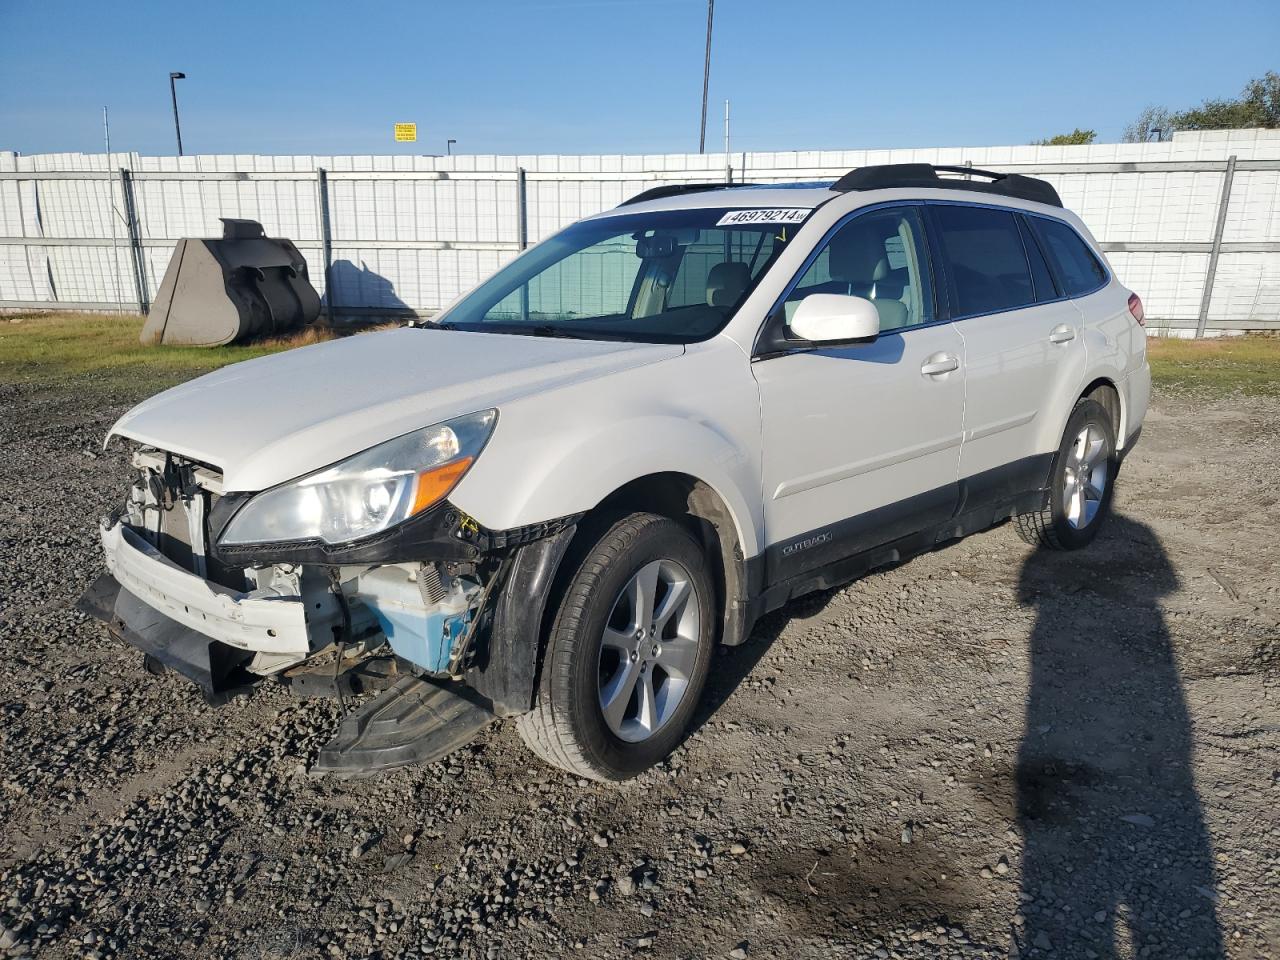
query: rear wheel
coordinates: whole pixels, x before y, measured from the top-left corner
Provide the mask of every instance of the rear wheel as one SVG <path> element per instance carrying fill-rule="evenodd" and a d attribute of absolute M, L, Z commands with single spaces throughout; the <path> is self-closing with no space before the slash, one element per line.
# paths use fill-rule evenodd
<path fill-rule="evenodd" d="M 527 745 L 545 761 L 575 774 L 599 780 L 621 780 L 636 775 L 666 757 L 681 740 L 704 686 L 714 642 L 713 593 L 702 550 L 686 530 L 670 519 L 651 514 L 634 514 L 614 524 L 590 549 L 568 585 L 551 629 L 535 709 L 519 718 L 517 726 Z"/>
<path fill-rule="evenodd" d="M 1015 520 L 1020 534 L 1028 543 L 1053 549 L 1067 550 L 1083 548 L 1094 538 L 1109 512 L 1119 462 L 1111 416 L 1103 406 L 1094 400 L 1086 399 L 1078 402 L 1069 419 L 1054 464 L 1048 505 L 1041 510 L 1019 515 Z"/>

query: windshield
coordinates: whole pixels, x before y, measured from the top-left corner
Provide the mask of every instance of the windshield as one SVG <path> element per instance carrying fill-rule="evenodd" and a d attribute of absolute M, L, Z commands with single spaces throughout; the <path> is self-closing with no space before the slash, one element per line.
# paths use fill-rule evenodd
<path fill-rule="evenodd" d="M 624 214 L 577 223 L 528 251 L 488 280 L 436 322 L 460 330 L 527 333 L 536 335 L 663 342 L 690 342 L 708 337 L 722 328 L 812 210 L 806 209 L 765 210 L 723 208 Z"/>

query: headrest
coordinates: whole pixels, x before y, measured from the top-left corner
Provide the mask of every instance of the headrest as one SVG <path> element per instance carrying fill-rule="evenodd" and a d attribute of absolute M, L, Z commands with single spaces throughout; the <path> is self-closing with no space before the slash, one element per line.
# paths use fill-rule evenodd
<path fill-rule="evenodd" d="M 829 245 L 829 272 L 833 279 L 853 283 L 869 284 L 881 279 L 886 275 L 890 268 L 885 249 L 885 238 L 869 223 L 856 223 L 834 235 Z"/>
<path fill-rule="evenodd" d="M 715 307 L 731 307 L 738 302 L 750 282 L 750 272 L 747 263 L 731 261 L 725 261 L 714 265 L 708 273 L 706 301 L 708 305 Z"/>

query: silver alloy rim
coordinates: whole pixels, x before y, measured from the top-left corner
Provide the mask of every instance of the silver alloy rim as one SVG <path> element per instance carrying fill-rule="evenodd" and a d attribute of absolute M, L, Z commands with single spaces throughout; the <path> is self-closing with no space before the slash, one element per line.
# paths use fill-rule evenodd
<path fill-rule="evenodd" d="M 673 716 L 686 695 L 698 657 L 700 638 L 699 598 L 688 571 L 674 560 L 662 559 L 647 563 L 632 576 L 615 601 L 605 628 L 600 651 L 598 690 L 599 704 L 607 726 L 621 741 L 642 742 L 657 733 Z"/>
<path fill-rule="evenodd" d="M 1066 520 L 1073 528 L 1083 529 L 1093 522 L 1099 510 L 1107 488 L 1109 468 L 1109 452 L 1107 439 L 1097 425 L 1089 424 L 1081 430 L 1069 451 L 1064 473 L 1063 508 Z"/>

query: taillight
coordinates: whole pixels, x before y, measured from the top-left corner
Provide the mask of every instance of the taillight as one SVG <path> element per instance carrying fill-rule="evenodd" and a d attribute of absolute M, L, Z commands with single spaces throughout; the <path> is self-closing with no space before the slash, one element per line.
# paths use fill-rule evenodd
<path fill-rule="evenodd" d="M 1135 293 L 1131 293 L 1128 299 L 1128 308 L 1135 321 L 1141 326 L 1145 326 L 1145 311 L 1140 297 Z"/>

